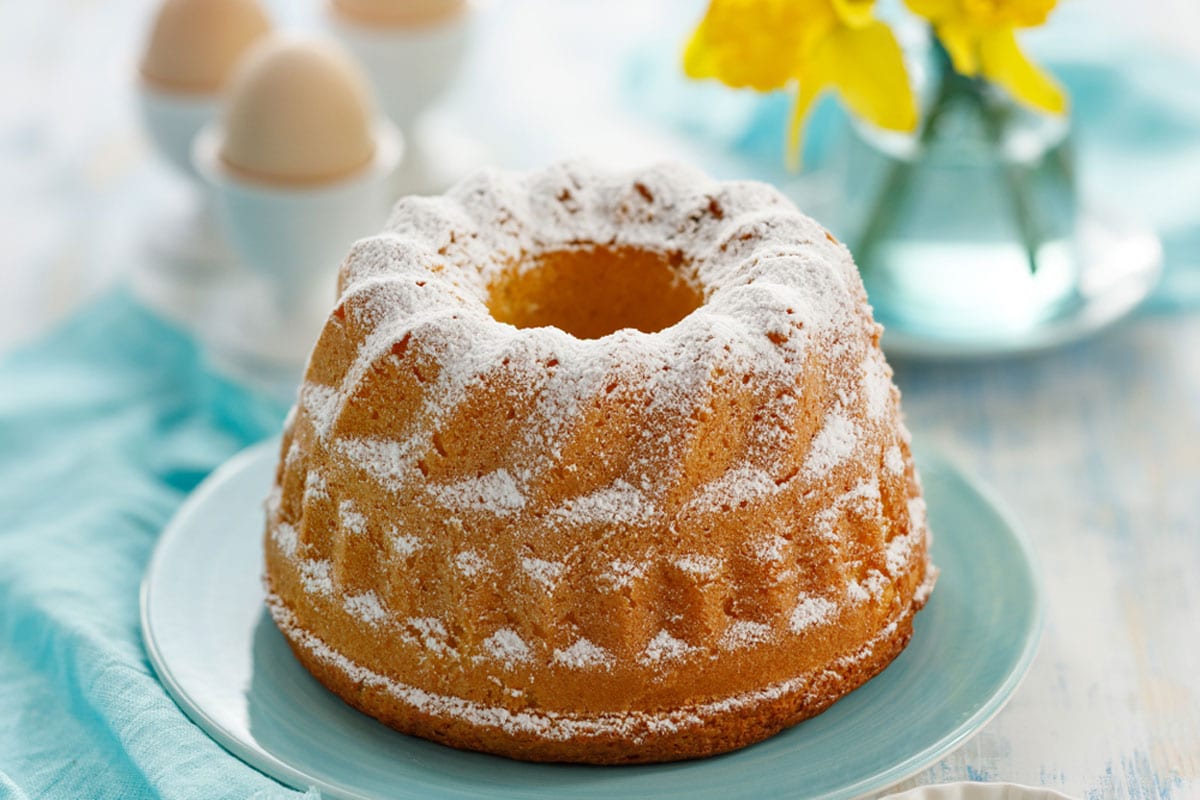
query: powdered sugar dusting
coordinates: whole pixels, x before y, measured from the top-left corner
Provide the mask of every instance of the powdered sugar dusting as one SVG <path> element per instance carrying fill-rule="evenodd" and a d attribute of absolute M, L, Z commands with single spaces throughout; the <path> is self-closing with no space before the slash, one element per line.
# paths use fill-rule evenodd
<path fill-rule="evenodd" d="M 472 550 L 467 550 L 457 554 L 454 560 L 455 566 L 460 573 L 467 577 L 472 577 L 487 569 L 488 563 L 486 559 L 476 551 Z"/>
<path fill-rule="evenodd" d="M 660 663 L 681 660 L 698 649 L 689 645 L 684 641 L 670 635 L 666 629 L 659 631 L 638 657 L 638 662 L 645 666 L 656 665 Z"/>
<path fill-rule="evenodd" d="M 767 471 L 746 464 L 729 470 L 719 477 L 701 488 L 692 502 L 696 508 L 704 510 L 721 510 L 777 493 L 781 488 Z"/>
<path fill-rule="evenodd" d="M 871 598 L 871 594 L 863 584 L 856 580 L 852 580 L 847 583 L 846 590 L 846 595 L 852 602 L 859 603 L 863 603 L 868 602 Z"/>
<path fill-rule="evenodd" d="M 866 406 L 866 417 L 871 420 L 878 420 L 885 416 L 889 408 L 892 390 L 892 383 L 889 370 L 881 354 L 872 354 L 863 361 L 862 393 Z"/>
<path fill-rule="evenodd" d="M 358 685 L 383 691 L 402 703 L 423 712 L 460 720 L 481 727 L 501 730 L 509 735 L 526 734 L 555 741 L 619 734 L 636 742 L 648 735 L 678 732 L 702 727 L 715 717 L 731 714 L 807 690 L 818 674 L 802 676 L 720 700 L 659 712 L 615 712 L 587 715 L 531 710 L 511 711 L 502 707 L 485 705 L 457 697 L 426 691 L 383 676 L 358 664 L 332 648 L 324 641 L 298 625 L 294 616 L 275 595 L 268 596 L 268 606 L 277 625 L 286 636 L 317 659 L 337 669 Z M 876 645 L 894 634 L 897 622 L 893 621 L 880 634 L 853 653 L 837 660 L 840 667 L 849 668 L 869 657 Z M 901 615 L 906 616 L 912 613 L 906 608 Z"/>
<path fill-rule="evenodd" d="M 617 479 L 610 485 L 581 496 L 569 499 L 552 510 L 551 514 L 565 521 L 576 524 L 596 523 L 637 525 L 651 523 L 663 513 L 638 489 L 622 479 Z"/>
<path fill-rule="evenodd" d="M 917 540 L 918 531 L 910 531 L 908 535 L 896 536 L 888 543 L 886 550 L 886 564 L 888 572 L 895 577 L 899 577 L 904 571 L 909 562 Z"/>
<path fill-rule="evenodd" d="M 301 583 L 305 591 L 310 594 L 328 596 L 333 594 L 334 588 L 332 577 L 332 564 L 326 560 L 307 560 L 300 562 L 299 568 Z"/>
<path fill-rule="evenodd" d="M 387 614 L 377 595 L 370 590 L 361 594 L 347 596 L 344 601 L 344 609 L 353 616 L 371 625 L 376 625 L 386 619 Z"/>
<path fill-rule="evenodd" d="M 276 523 L 271 533 L 272 539 L 283 554 L 290 558 L 295 557 L 298 547 L 298 536 L 295 528 L 291 525 L 281 521 Z"/>
<path fill-rule="evenodd" d="M 344 529 L 353 534 L 360 535 L 365 534 L 367 530 L 367 519 L 365 515 L 358 511 L 355 503 L 351 500 L 347 499 L 342 501 L 339 505 L 338 510 L 340 523 Z"/>
<path fill-rule="evenodd" d="M 826 417 L 824 425 L 814 439 L 804 464 L 805 471 L 816 478 L 824 477 L 851 456 L 858 442 L 858 431 L 853 421 L 849 419 L 844 410 L 831 411 Z"/>
<path fill-rule="evenodd" d="M 600 575 L 600 580 L 607 582 L 613 589 L 619 589 L 630 585 L 636 580 L 645 576 L 646 564 L 637 563 L 623 559 L 614 559 L 610 564 L 607 570 Z"/>
<path fill-rule="evenodd" d="M 296 533 L 296 529 L 287 523 L 282 521 L 275 524 L 275 528 L 271 530 L 271 541 L 274 541 L 276 547 L 280 548 L 280 552 L 290 558 L 295 558 L 296 549 L 300 544 L 300 538 Z"/>
<path fill-rule="evenodd" d="M 861 480 L 848 492 L 840 498 L 839 505 L 845 505 L 856 509 L 865 514 L 878 517 L 882 515 L 882 498 L 878 476 L 872 475 Z"/>
<path fill-rule="evenodd" d="M 880 641 L 891 636 L 895 632 L 897 625 L 897 621 L 891 621 L 876 638 L 865 644 L 852 654 L 839 658 L 833 665 L 845 669 L 850 668 L 873 655 L 876 644 Z"/>
<path fill-rule="evenodd" d="M 712 556 L 697 554 L 689 554 L 676 559 L 674 563 L 676 567 L 690 574 L 701 577 L 711 577 L 719 570 L 721 563 L 719 559 Z"/>
<path fill-rule="evenodd" d="M 293 438 L 290 443 L 284 457 L 284 463 L 285 467 L 291 467 L 299 460 L 301 453 L 300 443 L 297 438 Z M 296 406 L 293 406 L 289 413 L 289 422 L 286 423 L 286 428 L 290 430 L 295 418 Z"/>
<path fill-rule="evenodd" d="M 470 509 L 487 512 L 499 516 L 508 515 L 525 507 L 526 499 L 513 477 L 507 470 L 502 468 L 477 478 L 472 478 L 452 484 L 430 487 L 430 492 L 448 507 L 457 510 Z"/>
<path fill-rule="evenodd" d="M 910 525 L 910 529 L 915 530 L 925 530 L 927 526 L 927 506 L 925 500 L 921 497 L 916 497 L 908 500 L 907 506 L 908 510 Z"/>
<path fill-rule="evenodd" d="M 304 408 L 318 434 L 322 437 L 326 437 L 336 418 L 337 413 L 341 406 L 341 402 L 338 390 L 334 387 L 324 385 L 311 382 L 307 382 L 302 385 L 300 396 L 300 403 Z"/>
<path fill-rule="evenodd" d="M 354 464 L 358 466 L 383 486 L 394 489 L 399 488 L 417 472 L 413 440 L 409 439 L 403 442 L 377 438 L 357 439 L 340 438 L 334 441 L 334 450 Z"/>
<path fill-rule="evenodd" d="M 927 562 L 924 580 L 914 593 L 913 603 L 921 607 L 925 604 L 930 596 L 938 578 L 940 571 L 935 565 Z"/>
<path fill-rule="evenodd" d="M 318 469 L 310 469 L 306 475 L 304 494 L 304 502 L 307 503 L 317 500 L 325 500 L 329 499 L 326 480 L 323 474 Z"/>
<path fill-rule="evenodd" d="M 401 639 L 408 643 L 416 645 L 425 651 L 441 656 L 455 655 L 455 651 L 448 645 L 448 632 L 443 622 L 437 618 L 427 617 L 416 617 L 404 620 L 404 629 L 401 635 Z"/>
<path fill-rule="evenodd" d="M 521 564 L 524 571 L 538 584 L 548 591 L 553 591 L 564 568 L 563 563 L 534 558 L 523 558 Z"/>
<path fill-rule="evenodd" d="M 736 650 L 755 646 L 770 640 L 772 636 L 772 630 L 769 624 L 747 620 L 736 620 L 728 626 L 719 643 L 720 647 L 725 650 Z"/>
<path fill-rule="evenodd" d="M 399 557 L 406 558 L 413 555 L 424 546 L 423 542 L 416 537 L 410 534 L 400 534 L 394 526 L 390 530 L 389 538 L 393 550 Z"/>
<path fill-rule="evenodd" d="M 532 656 L 530 648 L 516 632 L 508 628 L 501 628 L 482 642 L 483 648 L 491 658 L 500 662 L 510 669 L 518 663 L 525 663 L 531 660 Z"/>
<path fill-rule="evenodd" d="M 905 465 L 902 451 L 898 445 L 893 445 L 885 452 L 884 463 L 886 468 L 891 472 L 897 474 L 902 474 L 905 470 Z"/>
<path fill-rule="evenodd" d="M 847 596 L 853 601 L 858 603 L 881 600 L 887 587 L 891 585 L 891 581 L 880 571 L 872 569 L 867 574 L 864 581 L 850 580 L 847 585 Z"/>
<path fill-rule="evenodd" d="M 825 598 L 807 595 L 801 595 L 800 600 L 790 615 L 789 622 L 790 629 L 795 633 L 800 633 L 812 627 L 830 623 L 837 611 L 837 604 Z"/>
<path fill-rule="evenodd" d="M 272 487 L 264 501 L 264 508 L 268 516 L 273 516 L 277 514 L 280 508 L 282 501 L 282 486 L 276 485 Z"/>
<path fill-rule="evenodd" d="M 580 638 L 569 647 L 564 650 L 555 650 L 553 658 L 554 662 L 573 669 L 604 668 L 610 668 L 614 661 L 612 654 L 585 638 Z"/>
<path fill-rule="evenodd" d="M 757 542 L 754 547 L 754 554 L 759 561 L 770 563 L 777 563 L 783 560 L 786 547 L 788 543 L 782 536 L 774 535 L 766 539 Z"/>

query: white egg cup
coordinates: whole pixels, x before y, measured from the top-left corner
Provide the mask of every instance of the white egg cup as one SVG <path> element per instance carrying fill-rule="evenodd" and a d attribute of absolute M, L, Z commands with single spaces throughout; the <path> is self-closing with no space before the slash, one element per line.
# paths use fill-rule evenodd
<path fill-rule="evenodd" d="M 218 154 L 223 132 L 216 122 L 203 130 L 194 144 L 192 163 L 207 184 L 215 207 L 218 224 L 243 268 L 243 280 L 231 284 L 229 295 L 201 333 L 219 367 L 239 379 L 270 388 L 279 387 L 282 394 L 293 392 L 308 355 L 336 299 L 336 273 L 354 241 L 378 231 L 387 217 L 392 199 L 389 184 L 404 151 L 403 137 L 391 123 L 381 120 L 375 127 L 376 153 L 371 163 L 344 179 L 315 186 L 258 183 L 229 169 Z"/>
<path fill-rule="evenodd" d="M 139 86 L 138 101 L 143 125 L 160 156 L 176 173 L 187 181 L 189 190 L 181 207 L 169 207 L 161 213 L 162 217 L 149 226 L 147 243 L 154 268 L 188 279 L 204 278 L 228 270 L 231 256 L 217 229 L 202 181 L 192 162 L 191 153 L 194 142 L 200 131 L 218 117 L 220 98 L 215 94 L 194 94 L 162 90 L 142 81 Z"/>
<path fill-rule="evenodd" d="M 388 26 L 360 23 L 339 14 L 328 1 L 324 17 L 327 28 L 361 63 L 369 75 L 383 111 L 403 132 L 406 147 L 404 160 L 394 179 L 394 195 L 440 193 L 476 164 L 458 164 L 462 159 L 458 151 L 440 146 L 437 137 L 422 135 L 417 123 L 427 109 L 449 89 L 458 75 L 468 52 L 473 18 L 472 6 L 469 2 L 457 13 L 447 18 L 410 26 Z"/>

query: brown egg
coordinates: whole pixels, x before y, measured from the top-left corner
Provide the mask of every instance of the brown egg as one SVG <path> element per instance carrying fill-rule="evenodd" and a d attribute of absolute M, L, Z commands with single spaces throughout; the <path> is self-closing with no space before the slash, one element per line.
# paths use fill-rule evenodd
<path fill-rule="evenodd" d="M 375 118 L 374 104 L 367 79 L 355 62 L 337 46 L 330 42 L 273 36 L 253 48 L 236 71 L 230 89 L 219 156 L 233 171 L 265 183 L 310 184 L 334 181 L 355 172 L 372 160 L 376 147 L 372 128 Z"/>
<path fill-rule="evenodd" d="M 416 26 L 433 23 L 449 18 L 462 11 L 466 4 L 465 0 L 329 0 L 335 12 L 351 21 L 369 26 L 390 27 Z"/>
<path fill-rule="evenodd" d="M 195 93 L 215 93 L 226 85 L 237 63 L 248 48 L 271 29 L 269 19 L 255 0 L 164 0 L 153 23 L 140 70 L 147 83 L 171 91 Z"/>

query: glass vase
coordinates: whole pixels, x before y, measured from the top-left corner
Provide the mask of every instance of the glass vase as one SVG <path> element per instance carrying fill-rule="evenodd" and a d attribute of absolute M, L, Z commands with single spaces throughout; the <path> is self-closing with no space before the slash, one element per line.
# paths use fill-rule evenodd
<path fill-rule="evenodd" d="M 846 143 L 838 169 L 843 185 L 839 230 L 853 251 L 879 322 L 906 335 L 946 341 L 996 340 L 1022 336 L 1077 304 L 1081 261 L 1077 246 L 1079 211 L 1073 167 L 1069 118 L 1028 110 L 988 83 L 954 73 L 944 52 L 934 48 L 924 70 L 918 69 L 923 127 L 914 135 L 896 135 L 859 125 Z"/>

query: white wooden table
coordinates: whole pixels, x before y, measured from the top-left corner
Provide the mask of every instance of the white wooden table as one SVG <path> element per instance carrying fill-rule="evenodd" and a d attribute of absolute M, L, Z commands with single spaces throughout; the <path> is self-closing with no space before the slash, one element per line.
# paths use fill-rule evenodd
<path fill-rule="evenodd" d="M 920 778 L 924 781 L 975 778 L 1047 785 L 1084 798 L 1200 798 L 1200 470 L 1200 316 L 1139 320 L 1090 342 L 1032 360 L 981 366 L 896 366 L 906 412 L 916 434 L 947 451 L 993 487 L 1031 537 L 1045 578 L 1048 620 L 1038 659 L 1010 705 L 970 743 Z"/>
<path fill-rule="evenodd" d="M 1048 622 L 1039 657 L 1012 703 L 958 752 L 906 785 L 964 779 L 1012 781 L 1055 788 L 1081 798 L 1200 798 L 1200 353 L 1200 315 L 1137 318 L 1092 341 L 1037 358 L 981 365 L 896 365 L 907 414 L 916 436 L 947 451 L 994 489 L 1031 536 L 1047 582 Z M 178 190 L 152 162 L 135 125 L 130 80 L 149 3 L 144 0 L 6 4 L 0 15 L 0 349 L 29 338 L 118 279 L 136 263 L 145 213 Z M 652 129 L 634 129 L 578 84 L 612 66 L 577 49 L 572 38 L 534 35 L 533 19 L 547 26 L 591 12 L 586 5 L 529 1 L 483 4 L 480 41 L 467 78 L 438 114 L 488 138 L 496 162 L 521 167 L 580 152 L 627 162 L 694 155 L 687 145 Z M 1200 6 L 1186 0 L 1148 2 L 1128 27 L 1184 54 L 1200 44 Z M 609 3 L 590 39 L 639 31 L 656 13 L 635 2 Z M 278 16 L 304 28 L 313 10 L 279 0 Z M 489 103 L 482 87 L 504 75 L 515 100 Z M 1128 5 L 1097 0 L 1087 13 L 1120 13 Z M 546 73 L 538 59 L 571 61 L 571 70 Z"/>

